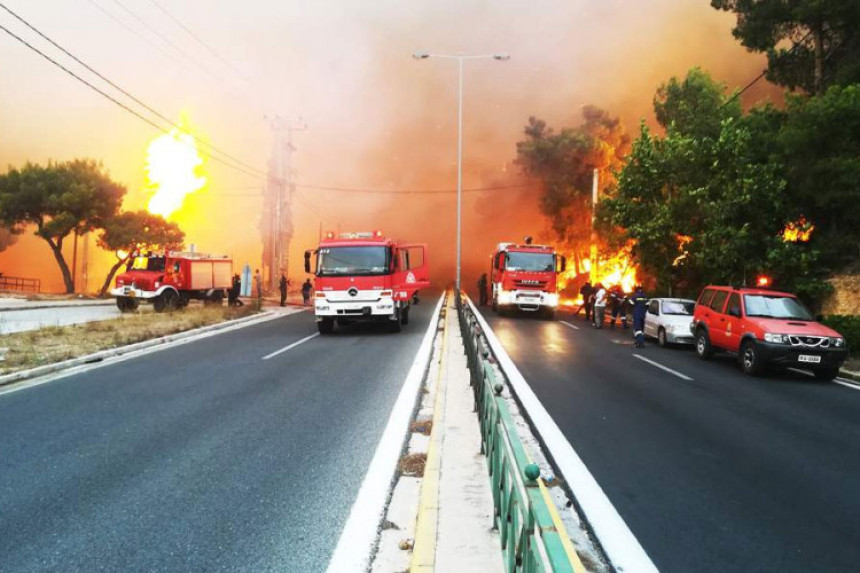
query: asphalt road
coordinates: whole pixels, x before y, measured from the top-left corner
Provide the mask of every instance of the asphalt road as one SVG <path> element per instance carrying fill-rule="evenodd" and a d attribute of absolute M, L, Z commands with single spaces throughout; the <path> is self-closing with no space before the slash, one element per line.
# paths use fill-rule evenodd
<path fill-rule="evenodd" d="M 742 571 L 860 571 L 860 391 L 793 372 L 757 379 L 742 375 L 734 358 L 724 355 L 703 363 L 690 349 L 662 349 L 651 343 L 644 350 L 634 349 L 628 331 L 594 330 L 580 318 L 561 315 L 558 322 L 526 317 L 499 318 L 487 309 L 483 313 L 530 385 L 661 572 L 683 572 L 707 570 Z M 685 379 L 636 357 L 642 356 L 689 379 Z"/>
<path fill-rule="evenodd" d="M 39 386 L 0 395 L 0 568 L 3 572 L 64 571 L 322 571 L 327 564 L 394 403 L 429 322 L 436 298 L 430 297 L 412 311 L 411 322 L 401 334 L 390 334 L 372 326 L 356 326 L 327 337 L 315 337 L 266 361 L 262 357 L 316 333 L 312 315 L 304 312 L 104 367 Z"/>

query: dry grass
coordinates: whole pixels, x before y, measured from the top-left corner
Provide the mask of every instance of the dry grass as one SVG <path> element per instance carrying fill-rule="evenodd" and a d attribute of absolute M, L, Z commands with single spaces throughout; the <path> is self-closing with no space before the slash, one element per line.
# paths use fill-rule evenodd
<path fill-rule="evenodd" d="M 398 468 L 400 475 L 411 477 L 423 477 L 427 457 L 425 453 L 419 453 L 415 454 L 407 454 L 401 457 L 398 464 Z"/>
<path fill-rule="evenodd" d="M 158 337 L 177 333 L 250 315 L 256 312 L 248 306 L 236 308 L 225 307 L 217 308 L 191 307 L 172 313 L 139 313 L 127 314 L 115 319 L 68 326 L 52 326 L 36 330 L 3 336 L 2 346 L 8 348 L 4 362 L 0 362 L 0 374 L 57 362 Z"/>
<path fill-rule="evenodd" d="M 432 428 L 432 420 L 425 420 L 423 421 L 415 421 L 410 424 L 410 432 L 415 433 L 420 433 L 424 435 L 429 436 L 431 432 Z"/>

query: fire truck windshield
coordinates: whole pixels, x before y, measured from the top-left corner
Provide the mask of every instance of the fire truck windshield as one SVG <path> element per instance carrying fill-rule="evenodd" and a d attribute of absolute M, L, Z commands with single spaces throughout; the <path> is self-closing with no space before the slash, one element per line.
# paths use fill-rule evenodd
<path fill-rule="evenodd" d="M 161 256 L 139 256 L 132 259 L 132 260 L 128 266 L 128 270 L 165 271 L 165 257 Z"/>
<path fill-rule="evenodd" d="M 555 268 L 555 256 L 550 253 L 524 252 L 507 252 L 506 266 L 507 270 L 536 272 L 553 271 Z"/>
<path fill-rule="evenodd" d="M 381 275 L 387 273 L 389 265 L 389 248 L 382 246 L 356 246 L 354 247 L 324 247 L 319 250 L 318 261 L 318 276 L 332 276 Z"/>

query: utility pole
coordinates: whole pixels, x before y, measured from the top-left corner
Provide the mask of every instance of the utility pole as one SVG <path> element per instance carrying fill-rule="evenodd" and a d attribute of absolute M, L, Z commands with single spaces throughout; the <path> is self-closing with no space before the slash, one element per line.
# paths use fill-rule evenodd
<path fill-rule="evenodd" d="M 269 122 L 273 137 L 264 204 L 264 210 L 261 221 L 261 232 L 263 243 L 263 280 L 271 290 L 276 290 L 281 273 L 289 275 L 289 252 L 291 239 L 293 235 L 292 208 L 292 198 L 295 190 L 292 165 L 292 154 L 295 149 L 292 142 L 293 131 L 302 131 L 308 128 L 301 120 L 288 120 L 278 116 L 266 117 Z"/>
<path fill-rule="evenodd" d="M 596 210 L 599 198 L 598 195 L 598 187 L 599 171 L 595 168 L 593 172 L 592 201 L 591 227 L 590 248 L 590 270 L 589 275 L 591 283 L 595 285 L 598 275 L 598 259 L 596 224 Z"/>

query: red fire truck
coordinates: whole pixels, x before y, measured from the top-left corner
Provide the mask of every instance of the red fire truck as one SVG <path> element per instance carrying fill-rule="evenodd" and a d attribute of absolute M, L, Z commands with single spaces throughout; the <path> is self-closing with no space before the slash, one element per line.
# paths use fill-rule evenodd
<path fill-rule="evenodd" d="M 527 237 L 524 244 L 500 243 L 492 255 L 491 263 L 492 307 L 494 311 L 502 313 L 509 309 L 517 308 L 523 311 L 542 312 L 548 319 L 553 317 L 560 301 L 557 289 L 557 275 L 566 269 L 566 259 L 556 253 L 552 247 L 532 244 L 531 238 Z"/>
<path fill-rule="evenodd" d="M 117 307 L 123 312 L 136 310 L 140 302 L 152 303 L 156 312 L 160 312 L 186 306 L 191 299 L 198 299 L 210 304 L 221 304 L 226 293 L 232 286 L 232 261 L 230 257 L 209 255 L 195 252 L 169 251 L 165 253 L 136 253 L 129 261 L 126 272 L 117 276 L 115 288 L 111 290 L 111 294 L 116 297 Z"/>
<path fill-rule="evenodd" d="M 315 275 L 315 287 L 314 309 L 319 332 L 324 335 L 333 332 L 335 325 L 344 326 L 357 321 L 378 321 L 387 323 L 391 330 L 397 332 L 409 321 L 409 309 L 419 290 L 429 286 L 428 255 L 427 245 L 401 243 L 383 236 L 381 231 L 342 234 L 336 237 L 334 233 L 327 233 L 317 249 L 305 251 L 305 271 Z M 312 271 L 311 258 L 316 255 L 315 264 Z"/>

